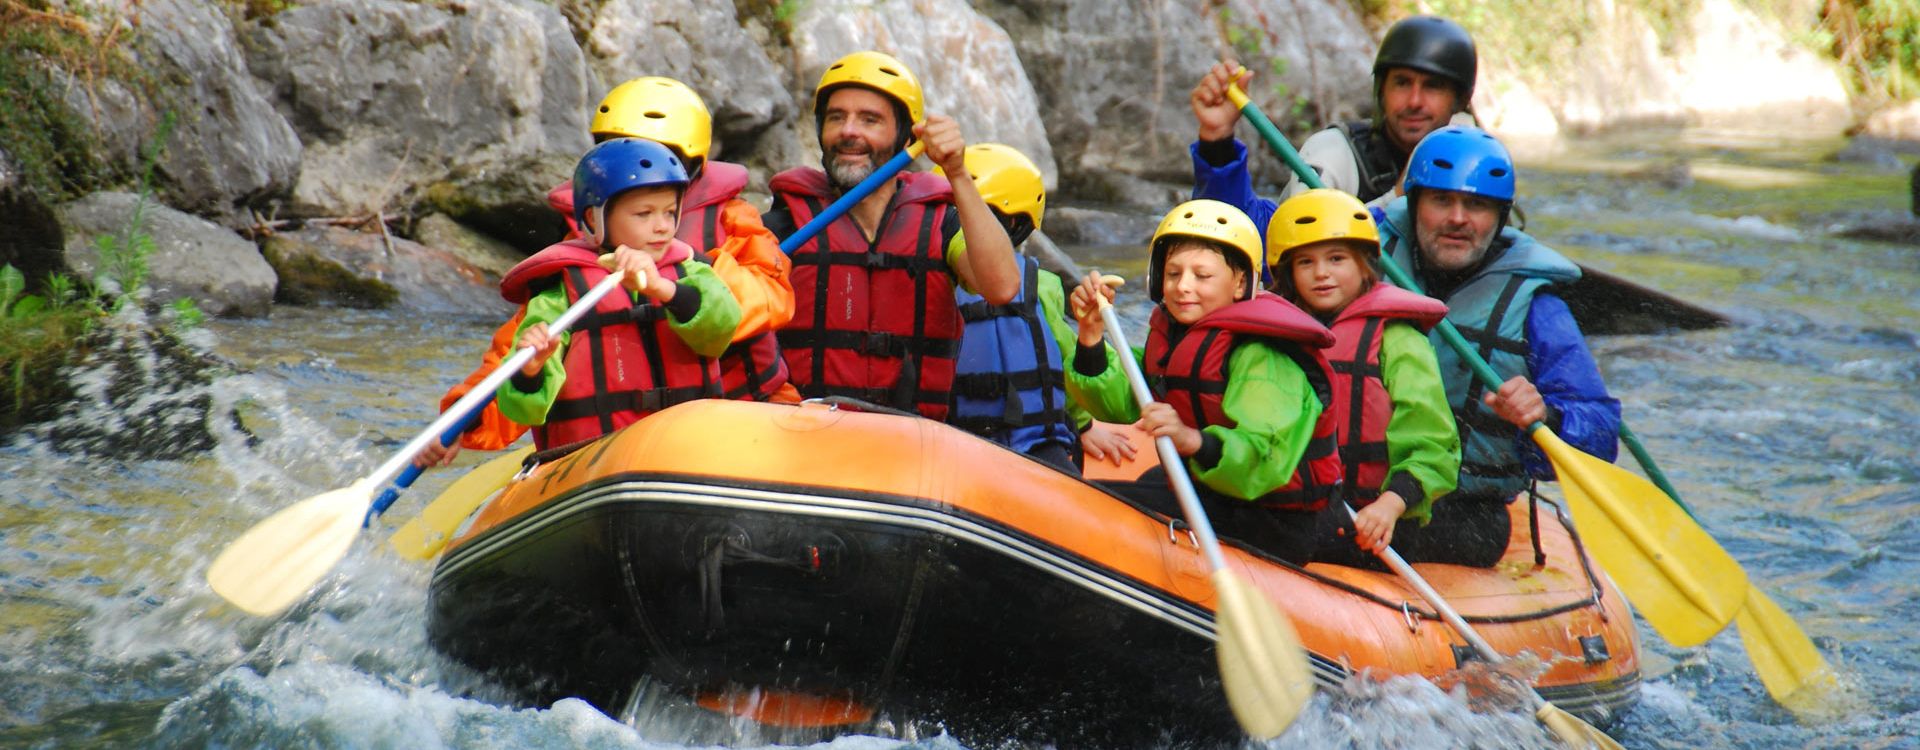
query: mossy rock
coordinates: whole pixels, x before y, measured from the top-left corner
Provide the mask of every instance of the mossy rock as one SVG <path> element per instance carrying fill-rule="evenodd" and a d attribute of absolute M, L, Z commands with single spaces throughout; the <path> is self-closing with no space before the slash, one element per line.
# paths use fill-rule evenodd
<path fill-rule="evenodd" d="M 329 304 L 362 309 L 381 309 L 393 306 L 401 298 L 397 289 L 377 279 L 363 277 L 337 263 L 324 259 L 308 242 L 285 236 L 273 236 L 262 242 L 262 254 L 274 269 L 279 280 L 274 299 L 275 303 L 302 306 L 316 306 Z"/>

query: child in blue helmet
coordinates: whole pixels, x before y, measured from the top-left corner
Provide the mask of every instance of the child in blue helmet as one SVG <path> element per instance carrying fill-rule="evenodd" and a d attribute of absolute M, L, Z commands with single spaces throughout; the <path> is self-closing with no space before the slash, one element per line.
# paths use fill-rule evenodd
<path fill-rule="evenodd" d="M 502 279 L 502 294 L 508 301 L 528 306 L 517 335 L 517 347 L 534 347 L 537 355 L 496 392 L 501 412 L 514 421 L 534 426 L 535 446 L 542 449 L 598 438 L 673 404 L 723 394 L 716 357 L 726 349 L 743 314 L 737 300 L 696 251 L 676 237 L 681 198 L 690 179 L 682 162 L 667 146 L 640 138 L 618 138 L 597 145 L 581 159 L 573 179 L 576 218 L 587 236 L 553 245 L 517 265 Z M 546 326 L 610 272 L 623 274 L 627 294 L 610 294 L 568 332 L 550 337 Z"/>

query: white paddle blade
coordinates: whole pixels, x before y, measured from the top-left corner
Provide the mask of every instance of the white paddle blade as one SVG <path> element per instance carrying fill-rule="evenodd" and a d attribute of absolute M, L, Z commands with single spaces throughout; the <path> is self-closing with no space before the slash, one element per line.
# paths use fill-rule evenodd
<path fill-rule="evenodd" d="M 1313 695 L 1314 685 L 1307 656 L 1290 621 L 1264 594 L 1226 569 L 1219 569 L 1210 576 L 1219 601 L 1215 614 L 1218 660 L 1224 688 L 1232 712 L 1248 735 L 1261 740 L 1276 738 L 1290 726 Z"/>
<path fill-rule="evenodd" d="M 207 570 L 207 580 L 214 591 L 235 606 L 257 617 L 279 614 L 308 593 L 346 553 L 362 527 L 372 501 L 374 488 L 364 480 L 350 486 L 318 495 L 285 508 L 252 527 L 218 556 Z"/>

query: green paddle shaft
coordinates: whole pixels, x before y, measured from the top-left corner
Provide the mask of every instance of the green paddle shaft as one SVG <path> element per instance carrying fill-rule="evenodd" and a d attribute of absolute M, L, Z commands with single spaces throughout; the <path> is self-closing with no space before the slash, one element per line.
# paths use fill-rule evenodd
<path fill-rule="evenodd" d="M 1636 435 L 1622 419 L 1619 425 L 1618 433 L 1622 441 L 1633 455 L 1648 477 L 1684 511 L 1697 521 L 1698 517 L 1682 499 Z"/>

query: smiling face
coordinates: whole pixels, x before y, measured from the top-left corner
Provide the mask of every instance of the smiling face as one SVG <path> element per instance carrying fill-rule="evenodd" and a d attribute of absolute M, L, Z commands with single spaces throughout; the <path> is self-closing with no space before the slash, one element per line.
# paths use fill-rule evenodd
<path fill-rule="evenodd" d="M 1448 190 L 1427 189 L 1418 191 L 1415 207 L 1416 233 L 1422 258 L 1426 264 L 1441 271 L 1456 272 L 1472 267 L 1484 257 L 1493 239 L 1499 223 L 1502 204 L 1490 198 Z"/>
<path fill-rule="evenodd" d="M 1223 253 L 1212 245 L 1201 241 L 1176 239 L 1167 247 L 1167 256 L 1162 266 L 1162 304 L 1176 321 L 1184 325 L 1191 325 L 1211 313 L 1234 303 L 1243 295 L 1247 282 L 1247 274 L 1230 267 Z"/>
<path fill-rule="evenodd" d="M 1454 113 L 1458 104 L 1455 86 L 1449 79 L 1410 68 L 1396 67 L 1387 70 L 1385 79 L 1381 82 L 1380 102 L 1386 134 L 1402 152 L 1410 152 L 1428 134 L 1446 124 Z"/>
<path fill-rule="evenodd" d="M 843 190 L 856 185 L 894 155 L 900 127 L 892 100 L 873 90 L 857 86 L 842 86 L 828 96 L 821 122 L 820 141 L 827 173 L 832 183 Z"/>
<path fill-rule="evenodd" d="M 644 187 L 628 190 L 618 195 L 605 208 L 606 232 L 603 243 L 610 248 L 623 244 L 649 252 L 657 257 L 663 254 L 676 235 L 678 223 L 679 191 L 672 187 Z M 589 213 L 589 225 L 593 216 Z"/>
<path fill-rule="evenodd" d="M 1364 254 L 1346 240 L 1327 240 L 1288 250 L 1283 260 L 1293 284 L 1294 295 L 1299 303 L 1310 312 L 1322 315 L 1336 314 L 1370 288 L 1376 278 Z"/>

